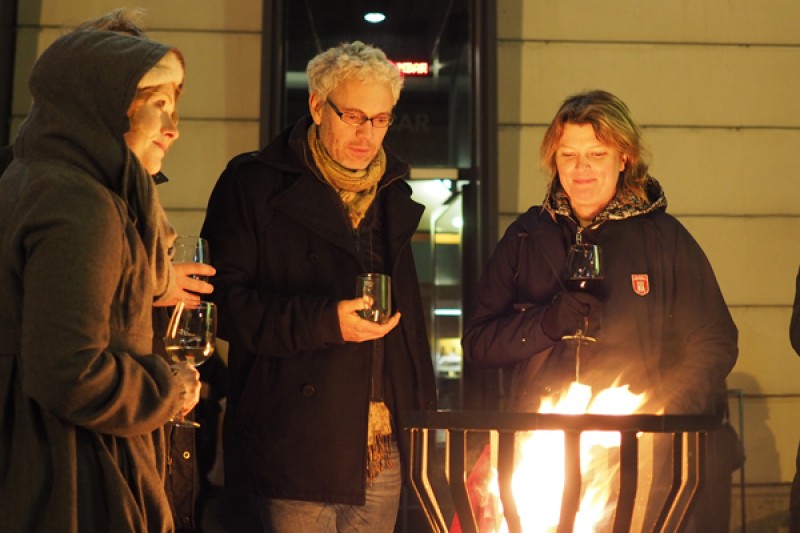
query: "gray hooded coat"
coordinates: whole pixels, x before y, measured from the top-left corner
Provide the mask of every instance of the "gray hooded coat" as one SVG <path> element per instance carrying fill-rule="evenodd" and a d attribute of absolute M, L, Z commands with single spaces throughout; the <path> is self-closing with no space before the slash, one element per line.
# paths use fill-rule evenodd
<path fill-rule="evenodd" d="M 151 310 L 154 299 L 167 292 L 174 281 L 164 244 L 169 232 L 151 179 L 126 146 L 123 133 L 130 127 L 126 112 L 135 95 L 137 83 L 171 48 L 154 42 L 107 32 L 78 32 L 61 37 L 45 51 L 34 66 L 28 86 L 35 101 L 15 143 L 15 159 L 0 181 L 0 513 L 5 531 L 114 532 L 165 532 L 174 529 L 164 489 L 165 447 L 162 427 L 179 408 L 181 387 L 162 358 L 151 354 Z"/>

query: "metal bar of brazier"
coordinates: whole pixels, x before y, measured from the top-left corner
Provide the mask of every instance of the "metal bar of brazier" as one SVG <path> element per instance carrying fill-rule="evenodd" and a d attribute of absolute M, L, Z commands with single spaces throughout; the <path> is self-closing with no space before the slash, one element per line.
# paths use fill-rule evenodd
<path fill-rule="evenodd" d="M 568 415 L 545 413 L 522 413 L 471 411 L 418 411 L 404 413 L 404 419 L 411 438 L 411 463 L 409 467 L 410 480 L 433 532 L 446 533 L 448 529 L 429 479 L 429 455 L 431 430 L 445 430 L 447 434 L 447 481 L 463 533 L 478 532 L 478 526 L 470 504 L 466 487 L 466 479 L 472 465 L 467 465 L 467 437 L 470 432 L 498 432 L 497 451 L 498 484 L 509 533 L 522 533 L 517 507 L 511 493 L 511 479 L 515 462 L 515 438 L 517 433 L 539 430 L 560 430 L 565 432 L 565 481 L 558 533 L 571 533 L 578 509 L 581 490 L 580 459 L 580 437 L 584 431 L 613 431 L 621 433 L 619 489 L 613 528 L 613 533 L 626 533 L 630 531 L 637 489 L 638 469 L 638 433 L 672 433 L 673 481 L 654 528 L 654 532 L 683 532 L 698 492 L 704 483 L 706 443 L 707 434 L 721 427 L 722 416 L 708 415 Z M 689 442 L 684 447 L 684 437 L 687 433 Z M 686 455 L 692 459 L 683 466 Z"/>
<path fill-rule="evenodd" d="M 428 521 L 434 533 L 446 533 L 448 529 L 431 486 L 428 474 L 429 442 L 430 434 L 427 429 L 411 431 L 410 446 L 409 478 Z"/>

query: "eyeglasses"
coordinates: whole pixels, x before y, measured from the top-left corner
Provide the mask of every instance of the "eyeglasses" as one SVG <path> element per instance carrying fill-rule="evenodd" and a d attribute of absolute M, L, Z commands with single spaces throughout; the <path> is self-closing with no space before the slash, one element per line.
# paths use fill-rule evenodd
<path fill-rule="evenodd" d="M 328 99 L 326 101 L 337 116 L 345 123 L 351 125 L 359 126 L 364 124 L 368 121 L 376 128 L 387 128 L 393 124 L 395 117 L 393 114 L 381 114 L 371 117 L 366 116 L 364 113 L 357 111 L 340 111 L 334 103 Z"/>

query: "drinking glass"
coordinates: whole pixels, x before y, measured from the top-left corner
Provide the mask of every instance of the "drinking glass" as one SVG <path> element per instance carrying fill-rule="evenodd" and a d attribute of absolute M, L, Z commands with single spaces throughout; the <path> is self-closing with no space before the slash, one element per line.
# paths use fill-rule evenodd
<path fill-rule="evenodd" d="M 572 245 L 568 253 L 566 275 L 566 287 L 570 290 L 589 293 L 602 298 L 604 291 L 604 274 L 601 249 L 598 245 L 583 243 L 577 243 Z M 588 330 L 589 320 L 587 315 L 584 319 L 583 327 L 579 327 L 573 335 L 566 335 L 561 339 L 580 343 L 596 342 L 596 338 L 585 335 Z"/>
<path fill-rule="evenodd" d="M 176 263 L 198 263 L 209 264 L 209 246 L 208 241 L 204 238 L 196 236 L 189 236 L 183 235 L 177 237 L 173 247 L 173 252 L 172 261 Z M 195 275 L 194 278 L 204 281 L 208 281 L 207 276 L 199 276 Z"/>
<path fill-rule="evenodd" d="M 203 301 L 193 303 L 180 301 L 176 306 L 172 314 L 168 325 L 166 334 L 163 338 L 167 355 L 175 363 L 186 363 L 194 367 L 198 366 L 210 358 L 215 348 L 217 321 L 217 310 L 215 304 L 211 302 Z M 169 421 L 178 426 L 197 428 L 201 426 L 197 423 L 186 419 L 178 413 Z"/>
<path fill-rule="evenodd" d="M 374 273 L 365 273 L 357 276 L 356 294 L 358 298 L 362 298 L 364 303 L 363 309 L 359 311 L 360 316 L 364 319 L 383 324 L 387 321 L 391 314 L 391 278 L 388 274 Z"/>

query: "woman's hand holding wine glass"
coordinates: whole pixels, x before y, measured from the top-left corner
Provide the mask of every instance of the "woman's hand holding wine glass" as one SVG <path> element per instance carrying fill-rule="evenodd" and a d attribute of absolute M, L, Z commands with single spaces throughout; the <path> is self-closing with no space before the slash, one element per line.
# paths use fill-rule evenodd
<path fill-rule="evenodd" d="M 180 363 L 187 365 L 193 369 L 210 358 L 215 349 L 217 320 L 217 311 L 214 303 L 202 301 L 200 302 L 179 302 L 176 306 L 171 317 L 164 340 L 165 349 L 172 362 L 177 364 L 172 368 L 180 370 Z M 187 427 L 199 427 L 199 424 L 184 419 L 184 411 L 170 420 L 177 425 Z M 185 402 L 183 410 L 187 411 Z"/>
<path fill-rule="evenodd" d="M 583 319 L 572 334 L 564 334 L 561 340 L 572 341 L 579 343 L 596 342 L 596 338 L 588 336 L 589 324 L 591 315 L 599 316 L 598 309 L 603 306 L 601 300 L 604 296 L 604 273 L 601 250 L 598 245 L 582 243 L 579 234 L 576 244 L 571 245 L 567 259 L 566 286 L 569 294 L 573 295 L 572 300 L 578 300 L 590 307 L 583 312 Z M 598 308 L 593 310 L 592 306 Z"/>
<path fill-rule="evenodd" d="M 593 332 L 598 330 L 603 303 L 600 299 L 591 294 L 575 291 L 566 290 L 558 294 L 545 311 L 541 323 L 544 333 L 555 342 L 562 340 L 566 337 L 574 337 L 579 330 L 587 343 L 591 341 L 583 334 L 588 332 L 587 323 L 591 324 Z"/>
<path fill-rule="evenodd" d="M 199 379 L 199 372 L 195 367 L 184 363 L 171 365 L 171 369 L 174 376 L 180 383 L 182 387 L 181 397 L 183 402 L 178 415 L 183 418 L 191 412 L 200 400 L 202 384 Z"/>
<path fill-rule="evenodd" d="M 577 243 L 570 247 L 567 258 L 565 290 L 558 294 L 544 312 L 541 324 L 542 329 L 547 336 L 555 342 L 559 340 L 575 344 L 575 381 L 580 382 L 580 353 L 582 345 L 597 342 L 596 338 L 588 335 L 591 317 L 594 332 L 599 329 L 599 321 L 602 313 L 604 290 L 604 279 L 600 246 L 582 243 L 578 234 Z"/>
<path fill-rule="evenodd" d="M 158 306 L 175 306 L 179 301 L 194 302 L 199 302 L 202 295 L 213 293 L 213 286 L 208 282 L 209 278 L 215 274 L 216 270 L 208 263 L 209 259 L 208 242 L 203 238 L 191 236 L 178 236 L 173 246 L 172 257 L 172 264 L 176 277 L 176 289 L 166 298 L 159 301 Z"/>
<path fill-rule="evenodd" d="M 546 335 L 554 341 L 563 340 L 585 342 L 594 342 L 596 339 L 587 335 L 591 324 L 593 332 L 598 330 L 603 306 L 603 271 L 599 246 L 579 243 L 572 246 L 568 254 L 565 285 L 566 289 L 557 295 L 545 311 L 542 320 L 542 328 Z"/>
<path fill-rule="evenodd" d="M 179 289 L 174 295 L 174 300 L 173 305 L 179 301 L 189 301 L 200 302 L 201 295 L 213 293 L 213 286 L 206 280 L 215 274 L 216 270 L 210 265 L 200 263 L 174 262 L 173 267 L 176 273 L 176 282 Z"/>

